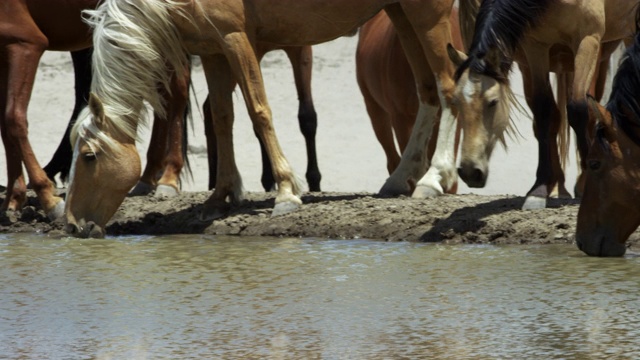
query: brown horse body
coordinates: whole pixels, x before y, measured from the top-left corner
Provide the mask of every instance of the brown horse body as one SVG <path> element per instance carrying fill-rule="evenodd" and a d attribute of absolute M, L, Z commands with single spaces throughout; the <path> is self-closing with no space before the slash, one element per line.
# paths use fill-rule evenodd
<path fill-rule="evenodd" d="M 416 118 L 419 106 L 415 80 L 396 31 L 385 12 L 380 12 L 360 28 L 356 56 L 356 74 L 358 82 L 374 132 L 386 155 L 388 173 L 392 174 L 401 162 L 401 155 L 407 146 Z M 452 26 L 452 39 L 455 47 L 462 50 L 463 46 L 459 26 L 457 9 L 453 8 L 450 18 Z M 425 84 L 431 95 L 428 102 L 434 106 L 439 106 L 439 102 L 435 80 L 430 84 Z M 436 149 L 437 135 L 431 135 L 426 157 L 431 160 Z M 445 192 L 456 193 L 457 183 Z M 435 123 L 433 133 L 438 135 L 439 123 Z M 459 126 L 456 135 L 456 151 L 460 132 Z"/>

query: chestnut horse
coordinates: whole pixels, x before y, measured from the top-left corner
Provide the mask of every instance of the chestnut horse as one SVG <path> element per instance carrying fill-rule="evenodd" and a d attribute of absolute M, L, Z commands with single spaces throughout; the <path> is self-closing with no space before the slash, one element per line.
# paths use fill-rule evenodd
<path fill-rule="evenodd" d="M 0 106 L 3 110 L 0 114 L 0 130 L 6 153 L 8 180 L 7 192 L 1 210 L 20 210 L 26 201 L 26 183 L 22 170 L 23 164 L 26 169 L 30 185 L 36 193 L 42 207 L 50 219 L 56 219 L 63 215 L 65 205 L 63 200 L 55 194 L 54 185 L 37 161 L 28 139 L 27 118 L 27 109 L 40 57 L 45 50 L 68 51 L 78 51 L 90 47 L 92 42 L 90 28 L 82 21 L 81 10 L 96 8 L 99 0 L 3 0 L 0 15 L 0 71 Z M 182 115 L 182 110 L 186 104 L 180 97 L 186 98 L 186 91 L 179 92 L 176 87 L 170 97 L 168 93 L 163 94 L 164 102 L 170 106 L 164 113 Z M 179 132 L 174 132 L 171 136 L 181 137 Z"/>
<path fill-rule="evenodd" d="M 67 197 L 66 213 L 67 229 L 78 235 L 104 236 L 104 226 L 124 199 L 126 192 L 136 181 L 139 158 L 135 148 L 135 133 L 144 109 L 143 100 L 147 100 L 156 111 L 163 111 L 155 90 L 158 83 L 168 86 L 172 74 L 179 74 L 185 66 L 183 52 L 200 55 L 209 87 L 212 107 L 219 110 L 215 115 L 219 160 L 215 190 L 202 209 L 201 217 L 207 220 L 223 215 L 232 204 L 242 200 L 242 185 L 233 154 L 231 90 L 237 81 L 243 94 L 255 130 L 263 141 L 271 162 L 278 190 L 272 215 L 279 215 L 296 209 L 301 205 L 300 188 L 281 149 L 274 132 L 256 52 L 256 43 L 260 42 L 291 46 L 311 45 L 330 40 L 351 32 L 382 9 L 386 10 L 397 29 L 418 84 L 421 104 L 412 138 L 423 144 L 421 152 L 407 155 L 412 163 L 424 162 L 424 150 L 439 109 L 427 104 L 428 95 L 422 84 L 435 75 L 442 112 L 441 128 L 456 128 L 450 104 L 453 88 L 453 66 L 447 57 L 446 44 L 451 41 L 449 17 L 454 0 L 428 1 L 371 0 L 355 2 L 332 0 L 317 2 L 302 0 L 239 1 L 235 0 L 166 1 L 156 0 L 105 0 L 96 11 L 87 12 L 88 20 L 94 28 L 94 79 L 89 104 L 92 116 L 75 125 L 74 172 Z M 448 181 L 455 177 L 455 167 L 436 174 Z M 437 166 L 432 166 L 433 172 L 438 172 Z"/>
<path fill-rule="evenodd" d="M 591 256 L 623 256 L 626 250 L 625 242 L 640 224 L 640 205 L 637 201 L 640 197 L 640 105 L 637 100 L 640 89 L 640 31 L 635 35 L 634 44 L 626 50 L 613 81 L 612 90 L 606 109 L 592 99 L 589 99 L 589 116 L 596 121 L 596 131 L 590 146 L 585 175 L 585 187 L 578 214 L 576 233 L 576 242 L 579 249 Z"/>
<path fill-rule="evenodd" d="M 561 113 L 555 102 L 549 80 L 549 71 L 563 73 L 572 72 L 567 109 L 568 121 L 575 132 L 583 171 L 587 152 L 586 111 L 586 95 L 598 70 L 599 58 L 607 59 L 620 41 L 633 33 L 632 15 L 636 4 L 625 0 L 569 1 L 545 0 L 483 1 L 480 7 L 468 58 L 450 50 L 451 59 L 459 66 L 456 75 L 456 94 L 464 136 L 459 174 L 469 186 L 482 187 L 486 181 L 489 157 L 497 140 L 503 139 L 503 133 L 509 126 L 509 106 L 512 98 L 508 77 L 514 58 L 518 61 L 523 74 L 526 98 L 534 117 L 534 131 L 538 141 L 538 165 L 535 184 L 528 193 L 523 209 L 546 207 L 546 198 L 559 186 L 561 195 L 569 196 L 564 187 L 564 176 L 555 138 L 560 126 Z M 567 17 L 577 21 L 566 22 Z M 577 195 L 581 192 L 578 186 Z"/>
<path fill-rule="evenodd" d="M 400 155 L 406 148 L 416 117 L 419 105 L 414 77 L 396 32 L 389 18 L 383 10 L 361 27 L 356 52 L 356 74 L 358 82 L 374 132 L 386 155 L 388 173 L 393 174 L 400 162 Z M 457 9 L 453 7 L 450 18 L 453 42 L 458 49 L 463 49 L 462 40 L 460 34 Z M 425 84 L 432 93 L 431 105 L 438 106 L 437 85 L 434 78 L 433 84 Z M 431 136 L 426 157 L 432 159 L 439 136 Z M 449 193 L 455 193 L 457 189 L 457 181 L 451 188 L 444 190 Z M 460 130 L 458 126 L 455 136 L 455 147 L 456 153 Z M 434 125 L 434 134 L 438 133 L 439 124 Z M 400 151 L 399 155 L 396 145 L 396 141 Z"/>

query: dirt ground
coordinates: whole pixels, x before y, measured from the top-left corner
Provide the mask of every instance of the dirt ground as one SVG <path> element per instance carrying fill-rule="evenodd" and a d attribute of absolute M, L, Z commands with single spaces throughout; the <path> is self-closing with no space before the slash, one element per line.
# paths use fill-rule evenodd
<path fill-rule="evenodd" d="M 107 235 L 156 235 L 182 233 L 252 236 L 306 237 L 340 239 L 360 238 L 399 241 L 458 243 L 525 244 L 573 244 L 578 206 L 576 200 L 551 200 L 547 209 L 530 211 L 519 210 L 524 198 L 511 196 L 448 195 L 433 199 L 419 200 L 408 198 L 381 198 L 369 193 L 307 193 L 302 198 L 304 205 L 297 211 L 282 216 L 270 217 L 274 199 L 274 193 L 248 193 L 246 200 L 241 206 L 233 208 L 227 217 L 207 222 L 200 221 L 198 215 L 203 203 L 209 196 L 209 192 L 186 192 L 174 198 L 161 198 L 149 196 L 127 198 L 107 227 Z M 54 237 L 64 236 L 62 222 L 50 222 L 38 207 L 36 198 L 31 193 L 28 206 L 20 213 L 0 216 L 0 232 L 42 232 Z M 635 248 L 640 244 L 640 235 L 637 231 L 628 243 Z"/>

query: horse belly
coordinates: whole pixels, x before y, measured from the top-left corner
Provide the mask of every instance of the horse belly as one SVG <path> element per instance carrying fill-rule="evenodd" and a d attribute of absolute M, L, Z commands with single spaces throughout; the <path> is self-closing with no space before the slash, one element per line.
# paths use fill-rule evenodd
<path fill-rule="evenodd" d="M 32 18 L 41 31 L 47 38 L 49 42 L 48 50 L 74 51 L 91 46 L 91 32 L 87 25 L 82 21 L 81 14 L 82 10 L 95 8 L 98 4 L 98 0 L 28 0 L 27 5 Z"/>
<path fill-rule="evenodd" d="M 311 45 L 328 41 L 352 32 L 382 9 L 390 1 L 380 0 L 263 0 L 254 2 L 252 17 L 255 21 L 256 40 L 281 45 Z"/>

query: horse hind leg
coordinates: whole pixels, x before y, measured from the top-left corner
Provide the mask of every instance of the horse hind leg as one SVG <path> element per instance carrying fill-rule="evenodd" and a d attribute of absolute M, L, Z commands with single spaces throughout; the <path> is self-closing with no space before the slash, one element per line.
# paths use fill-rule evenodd
<path fill-rule="evenodd" d="M 54 186 L 38 163 L 28 138 L 26 111 L 35 79 L 35 75 L 40 57 L 46 48 L 47 40 L 37 29 L 33 29 L 32 34 L 27 27 L 21 35 L 34 35 L 25 41 L 6 45 L 0 55 L 0 67 L 4 73 L 2 80 L 6 80 L 6 87 L 0 90 L 5 107 L 5 111 L 0 119 L 3 124 L 3 138 L 7 152 L 15 150 L 17 158 L 22 160 L 27 171 L 31 186 L 37 194 L 40 204 L 50 219 L 56 219 L 62 216 L 64 211 L 64 202 L 61 197 L 56 196 Z M 20 201 L 25 190 L 21 184 L 20 177 L 16 172 L 18 170 L 9 168 L 10 182 L 9 186 L 13 191 L 14 199 L 7 197 L 2 207 L 21 206 Z M 18 200 L 16 204 L 10 204 L 13 199 Z"/>
<path fill-rule="evenodd" d="M 241 202 L 243 197 L 242 181 L 235 160 L 233 142 L 233 124 L 234 118 L 232 94 L 236 83 L 228 61 L 223 55 L 202 56 L 201 58 L 209 90 L 208 103 L 208 110 L 205 102 L 204 110 L 210 111 L 211 117 L 205 117 L 205 121 L 210 119 L 210 124 L 205 124 L 208 133 L 207 135 L 209 162 L 215 161 L 216 168 L 215 173 L 210 168 L 210 183 L 212 179 L 211 175 L 215 175 L 215 189 L 210 197 L 205 203 L 200 215 L 201 220 L 209 220 L 224 217 L 231 207 L 227 202 L 228 197 L 233 205 Z M 215 151 L 210 147 L 215 144 Z"/>
<path fill-rule="evenodd" d="M 321 191 L 320 183 L 321 181 L 321 175 L 318 164 L 316 146 L 317 115 L 314 107 L 311 89 L 312 67 L 313 55 L 311 46 L 302 46 L 298 47 L 288 47 L 284 49 L 291 62 L 299 101 L 298 119 L 301 132 L 305 139 L 307 154 L 307 163 L 306 178 L 310 191 Z"/>
<path fill-rule="evenodd" d="M 230 50 L 226 54 L 234 74 L 242 91 L 254 129 L 264 144 L 273 168 L 274 177 L 278 186 L 278 193 L 276 197 L 272 216 L 284 214 L 296 210 L 302 203 L 300 198 L 301 188 L 294 176 L 293 172 L 281 149 L 274 130 L 271 117 L 271 111 L 269 107 L 257 58 L 253 47 L 245 33 L 233 33 L 225 35 L 225 41 Z"/>
<path fill-rule="evenodd" d="M 55 176 L 59 174 L 60 180 L 64 183 L 67 181 L 71 165 L 72 155 L 72 148 L 70 142 L 70 131 L 77 120 L 81 111 L 87 106 L 90 89 L 92 73 L 91 64 L 92 48 L 85 49 L 71 52 L 72 61 L 74 70 L 75 100 L 74 108 L 70 119 L 62 139 L 54 154 L 49 162 L 43 169 L 51 181 L 55 182 Z"/>

